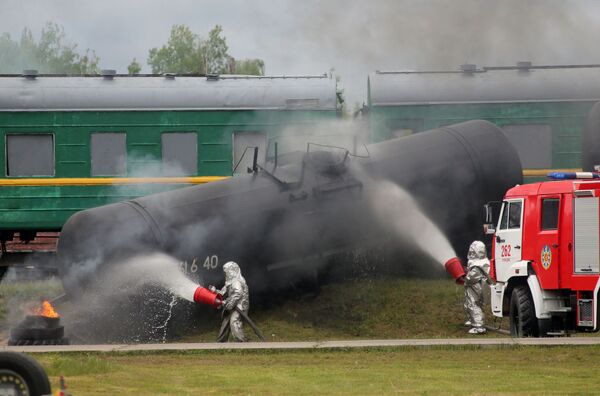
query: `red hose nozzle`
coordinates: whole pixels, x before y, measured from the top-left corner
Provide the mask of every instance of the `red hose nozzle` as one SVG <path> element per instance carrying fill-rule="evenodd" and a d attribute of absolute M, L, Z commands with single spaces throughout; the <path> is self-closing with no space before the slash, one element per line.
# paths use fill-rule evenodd
<path fill-rule="evenodd" d="M 193 299 L 196 303 L 200 304 L 204 304 L 212 306 L 215 308 L 219 308 L 222 304 L 223 300 L 221 295 L 201 286 L 200 286 L 195 290 Z"/>
<path fill-rule="evenodd" d="M 448 260 L 445 264 L 445 268 L 448 273 L 455 279 L 456 283 L 461 285 L 464 284 L 466 274 L 462 263 L 459 258 L 455 257 Z"/>

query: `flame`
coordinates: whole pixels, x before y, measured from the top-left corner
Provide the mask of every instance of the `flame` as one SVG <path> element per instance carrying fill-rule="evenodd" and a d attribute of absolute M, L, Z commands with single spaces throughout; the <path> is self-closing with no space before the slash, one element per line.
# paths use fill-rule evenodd
<path fill-rule="evenodd" d="M 46 300 L 43 300 L 41 308 L 38 308 L 34 309 L 34 314 L 39 315 L 46 317 L 55 318 L 59 317 L 58 313 L 56 312 L 50 302 Z"/>

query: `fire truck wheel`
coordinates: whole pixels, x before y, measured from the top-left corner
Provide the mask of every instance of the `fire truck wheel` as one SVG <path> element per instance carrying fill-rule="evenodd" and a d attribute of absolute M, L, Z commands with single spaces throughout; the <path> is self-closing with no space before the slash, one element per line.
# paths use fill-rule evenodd
<path fill-rule="evenodd" d="M 537 321 L 534 304 L 529 291 L 526 286 L 516 286 L 512 292 L 510 304 L 510 328 L 511 336 L 518 337 L 532 337 L 537 336 Z"/>
<path fill-rule="evenodd" d="M 32 358 L 24 354 L 11 352 L 1 352 L 0 357 L 0 388 L 4 389 L 8 386 L 8 390 L 14 390 L 13 394 L 19 395 L 23 394 L 34 395 L 51 395 L 51 388 L 48 378 L 44 370 L 40 364 Z"/>

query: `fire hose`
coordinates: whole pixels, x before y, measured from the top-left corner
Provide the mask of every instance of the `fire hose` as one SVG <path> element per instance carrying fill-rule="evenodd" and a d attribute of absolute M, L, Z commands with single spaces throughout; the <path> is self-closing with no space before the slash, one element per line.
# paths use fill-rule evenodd
<path fill-rule="evenodd" d="M 257 326 L 244 311 L 239 308 L 240 307 L 235 306 L 233 309 L 240 314 L 240 315 L 253 330 L 257 336 L 261 341 L 265 341 L 263 334 Z M 225 330 L 223 327 L 218 337 L 216 338 L 220 339 L 222 336 Z"/>
<path fill-rule="evenodd" d="M 221 295 L 206 288 L 201 286 L 199 286 L 195 291 L 193 299 L 196 303 L 209 305 L 213 307 L 218 309 L 223 307 L 223 299 Z M 255 324 L 244 311 L 235 306 L 233 309 L 240 314 L 240 315 L 249 325 L 253 330 L 257 336 L 261 341 L 264 341 L 264 337 L 262 333 Z M 225 329 L 221 329 L 221 333 L 223 333 Z M 222 334 L 219 334 L 219 338 L 220 338 Z"/>

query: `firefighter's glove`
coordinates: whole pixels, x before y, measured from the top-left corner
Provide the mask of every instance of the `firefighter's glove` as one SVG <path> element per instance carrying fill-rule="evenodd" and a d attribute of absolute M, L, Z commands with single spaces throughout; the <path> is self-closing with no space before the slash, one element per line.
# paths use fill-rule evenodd
<path fill-rule="evenodd" d="M 234 308 L 236 304 L 238 302 L 231 299 L 226 299 L 225 301 L 224 299 L 223 305 L 226 310 L 230 310 L 234 309 Z"/>

